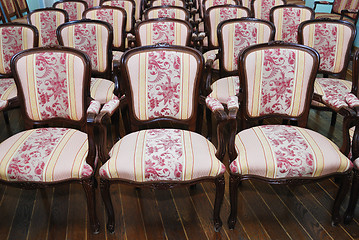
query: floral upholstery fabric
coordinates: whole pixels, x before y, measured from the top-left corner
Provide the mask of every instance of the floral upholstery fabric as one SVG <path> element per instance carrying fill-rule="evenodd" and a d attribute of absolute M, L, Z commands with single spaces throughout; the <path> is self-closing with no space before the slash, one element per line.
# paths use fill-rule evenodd
<path fill-rule="evenodd" d="M 301 22 L 311 19 L 311 12 L 307 9 L 292 7 L 287 7 L 285 8 L 279 8 L 273 12 L 273 22 L 276 28 L 275 40 L 280 40 L 293 43 L 298 43 L 297 37 L 298 35 L 298 27 Z"/>
<path fill-rule="evenodd" d="M 186 12 L 178 9 L 172 8 L 160 8 L 162 9 L 157 9 L 149 10 L 147 17 L 148 19 L 159 18 L 168 18 L 177 19 L 186 20 Z"/>
<path fill-rule="evenodd" d="M 297 127 L 280 125 L 265 125 L 263 126 L 255 127 L 242 131 L 236 135 L 235 146 L 239 156 L 231 163 L 230 168 L 232 173 L 244 175 L 254 175 L 269 178 L 289 178 L 312 177 L 319 177 L 331 174 L 337 172 L 344 172 L 352 168 L 352 164 L 350 160 L 343 155 L 335 144 L 323 136 L 311 130 Z"/>
<path fill-rule="evenodd" d="M 88 8 L 92 8 L 100 5 L 100 0 L 83 0 L 87 3 L 88 7 Z"/>
<path fill-rule="evenodd" d="M 121 0 L 110 0 L 112 1 L 107 1 L 103 2 L 102 6 L 110 6 L 123 8 L 126 12 L 127 16 L 126 17 L 126 32 L 130 32 L 132 30 L 133 24 L 133 17 L 135 13 L 133 11 L 133 4 L 131 1 Z"/>
<path fill-rule="evenodd" d="M 82 83 L 84 80 L 84 66 L 82 61 L 78 56 L 71 54 L 56 52 L 44 52 L 25 56 L 18 60 L 16 65 L 17 69 L 23 69 L 23 71 L 18 71 L 19 78 L 23 89 L 29 89 L 23 92 L 26 105 L 26 111 L 30 119 L 37 120 L 42 120 L 60 117 L 76 120 L 81 119 L 84 113 L 83 104 L 83 94 Z M 78 70 L 75 73 L 74 69 Z"/>
<path fill-rule="evenodd" d="M 91 78 L 90 90 L 90 94 L 92 98 L 98 101 L 102 104 L 104 104 L 111 100 L 116 98 L 114 94 L 113 93 L 115 85 L 112 81 L 106 79 L 96 78 Z"/>
<path fill-rule="evenodd" d="M 4 27 L 0 27 L 0 40 L 1 40 L 0 44 L 1 49 L 0 60 L 0 74 L 8 74 L 11 72 L 10 65 L 10 61 L 13 56 L 20 51 L 34 47 L 33 38 L 34 40 L 34 34 L 30 28 L 25 27 L 21 27 L 15 26 L 17 27 L 2 26 Z"/>
<path fill-rule="evenodd" d="M 152 7 L 157 6 L 164 6 L 162 5 L 174 6 L 185 7 L 184 2 L 179 0 L 156 0 L 151 3 L 151 4 Z"/>
<path fill-rule="evenodd" d="M 119 106 L 120 102 L 117 98 L 115 98 L 109 101 L 102 107 L 101 112 L 101 113 L 104 112 L 109 113 L 107 114 L 112 115 Z"/>
<path fill-rule="evenodd" d="M 102 178 L 115 179 L 122 179 L 139 182 L 156 181 L 188 181 L 203 177 L 215 177 L 225 172 L 225 166 L 215 156 L 215 148 L 212 143 L 199 134 L 189 131 L 173 129 L 152 129 L 150 130 L 144 130 L 132 133 L 127 135 L 115 144 L 110 152 L 110 158 L 100 169 L 99 173 Z"/>
<path fill-rule="evenodd" d="M 357 0 L 343 0 L 339 1 L 334 1 L 333 6 L 333 7 L 332 11 L 337 13 L 341 13 L 342 10 L 346 9 L 350 10 L 351 9 L 359 9 L 359 1 Z M 353 18 L 356 16 L 353 14 L 346 14 L 349 16 Z"/>
<path fill-rule="evenodd" d="M 209 59 L 215 60 L 214 61 L 212 68 L 216 70 L 219 70 L 219 59 L 217 58 L 218 50 L 219 49 L 214 49 L 216 50 L 211 50 L 209 51 L 204 53 L 203 56 L 205 61 L 206 61 Z"/>
<path fill-rule="evenodd" d="M 82 19 L 82 15 L 85 10 L 85 5 L 81 3 L 77 2 L 59 2 L 61 3 L 56 3 L 55 7 L 61 9 L 65 10 L 68 14 L 69 18 L 69 21 L 80 20 Z"/>
<path fill-rule="evenodd" d="M 319 12 L 315 13 L 315 19 L 326 18 L 334 19 L 339 20 L 341 20 L 341 15 L 332 13 L 322 13 Z M 344 17 L 343 20 L 350 22 L 354 24 L 354 20 L 348 17 Z"/>
<path fill-rule="evenodd" d="M 39 47 L 43 46 L 58 45 L 57 37 L 56 34 L 56 30 L 59 25 L 65 22 L 65 17 L 63 14 L 56 11 L 46 10 L 48 11 L 35 12 L 31 14 L 30 20 L 32 25 L 36 26 L 39 32 Z"/>
<path fill-rule="evenodd" d="M 0 144 L 0 179 L 8 181 L 22 181 L 45 182 L 52 182 L 70 179 L 78 179 L 90 176 L 93 172 L 91 166 L 86 163 L 88 149 L 87 134 L 74 129 L 58 128 L 39 128 L 18 133 L 7 139 Z"/>
<path fill-rule="evenodd" d="M 301 114 L 304 109 L 304 101 L 302 101 L 306 96 L 306 91 L 302 90 L 307 89 L 313 64 L 313 59 L 309 54 L 302 51 L 289 49 L 266 49 L 268 50 L 257 51 L 248 55 L 245 62 L 246 76 L 248 89 L 247 99 L 248 103 L 247 110 L 250 116 L 255 117 L 267 114 L 284 114 L 290 116 L 297 116 Z"/>
<path fill-rule="evenodd" d="M 96 101 L 97 100 L 92 100 L 90 103 L 90 105 L 87 110 L 87 113 L 91 113 L 98 114 L 100 111 L 101 106 L 100 102 Z"/>
<path fill-rule="evenodd" d="M 222 104 L 216 99 L 209 96 L 207 96 L 205 101 L 208 108 L 213 112 L 217 111 L 218 110 L 224 110 L 224 108 Z"/>
<path fill-rule="evenodd" d="M 3 7 L 5 12 L 7 12 L 10 17 L 12 15 L 15 14 L 16 10 L 15 6 L 14 1 L 10 0 L 5 0 L 4 3 L 5 4 L 1 7 Z"/>
<path fill-rule="evenodd" d="M 212 91 L 209 96 L 218 100 L 223 104 L 226 104 L 229 97 L 239 94 L 239 87 L 240 89 L 239 81 L 239 77 L 237 76 L 232 76 L 230 77 L 222 78 L 216 81 L 211 85 Z"/>
<path fill-rule="evenodd" d="M 3 78 L 1 79 L 0 80 L 0 100 L 6 101 L 13 98 L 17 96 L 17 90 L 15 82 L 13 78 Z"/>
<path fill-rule="evenodd" d="M 126 64 L 128 70 L 131 87 L 133 94 L 133 103 L 134 113 L 139 120 L 146 120 L 161 117 L 172 117 L 178 119 L 187 119 L 192 115 L 193 107 L 194 85 L 197 78 L 198 70 L 198 65 L 197 61 L 193 55 L 185 53 L 173 51 L 150 51 L 148 52 L 135 54 L 131 56 Z"/>
<path fill-rule="evenodd" d="M 254 17 L 260 19 L 269 21 L 270 20 L 269 18 L 270 10 L 272 7 L 285 4 L 283 0 L 255 0 L 254 3 L 254 9 L 253 7 L 254 13 Z"/>

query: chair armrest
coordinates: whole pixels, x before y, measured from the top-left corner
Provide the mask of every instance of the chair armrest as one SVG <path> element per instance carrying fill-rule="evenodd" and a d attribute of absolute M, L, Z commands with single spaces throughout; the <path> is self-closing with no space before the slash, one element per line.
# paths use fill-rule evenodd
<path fill-rule="evenodd" d="M 350 13 L 353 14 L 358 14 L 359 13 L 359 9 L 345 9 L 341 10 L 341 15 Z"/>
<path fill-rule="evenodd" d="M 123 84 L 120 83 L 121 77 L 120 64 L 121 64 L 119 60 L 113 60 L 113 81 L 115 85 L 114 90 L 115 97 L 116 96 L 122 96 L 124 93 Z"/>
<path fill-rule="evenodd" d="M 315 1 L 314 4 L 313 10 L 315 10 L 318 4 L 325 5 L 333 5 L 333 2 L 325 1 Z"/>

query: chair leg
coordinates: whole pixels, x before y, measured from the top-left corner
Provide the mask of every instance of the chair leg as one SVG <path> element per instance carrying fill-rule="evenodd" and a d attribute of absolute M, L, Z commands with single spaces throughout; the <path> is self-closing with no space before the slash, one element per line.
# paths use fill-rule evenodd
<path fill-rule="evenodd" d="M 359 194 L 359 172 L 358 170 L 354 170 L 354 176 L 352 184 L 351 192 L 349 201 L 347 209 L 345 213 L 344 214 L 344 224 L 349 224 L 352 220 L 354 216 L 355 208 L 358 200 Z"/>
<path fill-rule="evenodd" d="M 115 131 L 115 141 L 119 140 L 120 136 L 119 118 L 119 111 L 115 111 L 113 115 L 112 116 L 111 122 L 114 123 Z"/>
<path fill-rule="evenodd" d="M 108 218 L 107 223 L 107 228 L 110 233 L 113 233 L 114 231 L 115 224 L 114 217 L 114 212 L 110 194 L 110 183 L 108 180 L 104 179 L 100 179 L 100 185 L 101 195 L 104 203 Z"/>
<path fill-rule="evenodd" d="M 335 126 L 336 121 L 337 117 L 337 113 L 336 112 L 332 112 L 331 120 L 331 124 L 330 122 L 331 126 Z"/>
<path fill-rule="evenodd" d="M 339 210 L 340 212 L 340 207 L 348 191 L 349 187 L 350 180 L 351 178 L 351 174 L 347 174 L 343 176 L 342 179 L 334 204 L 332 212 L 332 224 L 333 226 L 337 225 L 340 221 L 340 217 Z"/>
<path fill-rule="evenodd" d="M 3 111 L 3 114 L 6 125 L 9 125 L 9 119 L 8 112 L 7 111 Z"/>
<path fill-rule="evenodd" d="M 237 213 L 237 203 L 238 195 L 237 197 L 238 192 L 238 188 L 240 181 L 240 177 L 235 175 L 230 175 L 229 190 L 230 196 L 230 200 L 231 210 L 230 215 L 228 219 L 228 223 L 229 229 L 234 229 L 235 223 L 236 225 Z"/>
<path fill-rule="evenodd" d="M 207 129 L 207 139 L 210 140 L 212 139 L 212 117 L 211 113 L 212 114 L 210 110 L 206 109 L 206 111 L 205 109 L 206 113 Z"/>
<path fill-rule="evenodd" d="M 198 104 L 197 118 L 196 125 L 196 132 L 200 134 L 202 133 L 202 129 L 204 109 L 202 104 Z"/>
<path fill-rule="evenodd" d="M 84 180 L 81 182 L 85 192 L 87 200 L 87 204 L 89 215 L 90 221 L 90 225 L 92 230 L 94 234 L 98 234 L 100 230 L 100 226 L 99 221 L 97 217 L 96 211 L 95 194 L 95 186 L 94 179 L 92 176 L 92 178 Z"/>
<path fill-rule="evenodd" d="M 128 112 L 129 111 L 128 106 L 124 106 L 121 111 L 121 115 L 122 117 L 125 130 L 125 135 L 129 133 L 130 133 L 131 129 L 130 128 L 130 121 L 129 117 Z"/>
<path fill-rule="evenodd" d="M 215 180 L 216 188 L 216 194 L 214 208 L 214 228 L 216 232 L 219 232 L 222 226 L 222 222 L 220 216 L 220 211 L 224 196 L 225 188 L 225 180 L 223 175 L 222 177 L 220 177 Z"/>

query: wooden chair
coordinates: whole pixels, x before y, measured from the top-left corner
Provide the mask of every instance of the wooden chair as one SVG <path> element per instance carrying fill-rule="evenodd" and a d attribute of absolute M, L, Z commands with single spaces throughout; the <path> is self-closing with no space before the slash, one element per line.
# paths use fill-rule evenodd
<path fill-rule="evenodd" d="M 26 24 L 27 22 L 27 21 L 26 17 L 22 17 L 17 8 L 15 2 L 15 0 L 0 0 L 6 18 L 8 22 L 12 22 L 12 21 Z M 14 17 L 16 18 L 14 19 L 10 19 Z"/>
<path fill-rule="evenodd" d="M 39 36 L 36 27 L 27 24 L 17 23 L 6 23 L 0 25 L 0 38 L 1 36 L 0 47 L 1 54 L 0 61 L 0 109 L 3 113 L 5 118 L 6 123 L 9 124 L 9 119 L 6 111 L 20 106 L 17 97 L 17 90 L 13 76 L 13 73 L 10 67 L 10 61 L 13 56 L 17 53 L 23 50 L 32 48 L 38 46 Z"/>
<path fill-rule="evenodd" d="M 334 0 L 333 2 L 323 1 L 315 1 L 314 3 L 314 7 L 313 9 L 315 10 L 317 6 L 321 4 L 328 5 L 332 5 L 332 8 L 331 13 L 315 13 L 315 18 L 327 18 L 344 20 L 349 21 L 356 25 L 358 19 L 359 9 L 359 1 L 355 0 Z"/>
<path fill-rule="evenodd" d="M 58 45 L 56 34 L 56 30 L 58 26 L 70 20 L 66 11 L 62 9 L 48 8 L 43 9 L 38 9 L 31 12 L 28 16 L 28 23 L 35 26 L 38 30 L 39 34 L 39 46 L 47 46 Z"/>
<path fill-rule="evenodd" d="M 21 18 L 25 17 L 26 19 L 26 15 L 30 13 L 30 11 L 26 0 L 13 0 L 17 9 L 18 13 Z"/>
<path fill-rule="evenodd" d="M 54 3 L 53 6 L 55 8 L 63 9 L 63 10 L 67 11 L 69 17 L 69 21 L 81 20 L 83 12 L 88 8 L 87 2 L 86 2 L 82 0 L 62 0 Z"/>
<path fill-rule="evenodd" d="M 201 80 L 203 67 L 203 58 L 200 53 L 192 48 L 180 46 L 163 45 L 147 46 L 131 49 L 124 54 L 121 68 L 125 83 L 125 94 L 131 119 L 131 128 L 133 132 L 125 136 L 113 146 L 109 153 L 106 149 L 105 133 L 101 139 L 100 158 L 103 164 L 99 171 L 101 192 L 108 218 L 107 228 L 110 232 L 114 231 L 115 218 L 110 193 L 110 185 L 115 182 L 140 187 L 147 187 L 159 189 L 169 189 L 175 187 L 186 186 L 204 181 L 214 182 L 216 186 L 216 198 L 214 204 L 214 224 L 216 232 L 220 229 L 222 224 L 219 214 L 225 187 L 224 177 L 225 167 L 221 162 L 224 155 L 223 145 L 224 141 L 220 123 L 219 128 L 218 150 L 204 137 L 194 132 L 196 128 L 199 88 Z M 223 108 L 215 110 L 219 120 L 225 121 L 226 117 Z M 106 128 L 106 114 L 100 114 L 97 119 Z M 159 128 L 159 126 L 170 126 L 170 128 Z M 185 127 L 186 131 L 175 127 Z"/>
<path fill-rule="evenodd" d="M 275 40 L 277 40 L 294 43 L 298 43 L 298 27 L 301 22 L 308 20 L 314 19 L 314 13 L 313 9 L 305 6 L 299 5 L 292 5 L 286 4 L 288 5 L 281 5 L 271 8 L 270 13 L 270 21 L 274 24 L 276 29 Z"/>
<path fill-rule="evenodd" d="M 0 145 L 0 165 L 3 170 L 0 175 L 1 183 L 9 186 L 27 189 L 38 189 L 58 186 L 62 184 L 79 183 L 83 186 L 86 195 L 90 226 L 93 233 L 99 233 L 99 222 L 96 215 L 95 192 L 96 151 L 93 127 L 93 122 L 96 112 L 86 112 L 89 105 L 90 62 L 87 56 L 80 52 L 69 48 L 32 48 L 17 54 L 11 61 L 11 67 L 18 90 L 18 97 L 20 102 L 22 117 L 24 121 L 26 130 L 18 133 L 3 141 Z"/>
<path fill-rule="evenodd" d="M 189 12 L 186 8 L 175 6 L 157 6 L 155 7 L 151 7 L 145 10 L 144 15 L 143 13 L 145 21 L 146 20 L 156 18 L 173 18 L 182 20 L 187 21 L 189 21 L 190 17 L 190 13 Z"/>
<path fill-rule="evenodd" d="M 251 2 L 251 6 L 252 16 L 254 16 L 256 18 L 269 21 L 270 19 L 270 10 L 275 6 L 281 5 L 285 5 L 286 4 L 286 0 L 252 0 Z"/>
<path fill-rule="evenodd" d="M 229 228 L 233 230 L 237 217 L 237 190 L 242 180 L 255 180 L 273 184 L 302 184 L 309 183 L 332 177 L 336 177 L 341 180 L 341 185 L 333 207 L 332 216 L 332 224 L 337 225 L 340 219 L 339 214 L 340 206 L 348 189 L 352 167 L 352 163 L 339 149 L 333 142 L 318 133 L 306 128 L 316 73 L 319 65 L 319 54 L 313 49 L 303 45 L 279 43 L 274 42 L 247 47 L 239 57 L 239 71 L 241 92 L 240 99 L 240 111 L 241 131 L 236 135 L 237 113 L 238 108 L 231 108 L 230 113 L 231 135 L 229 139 L 230 173 L 230 191 L 231 213 L 228 220 Z M 298 126 L 282 125 L 272 125 L 274 121 L 278 124 L 278 120 L 295 121 Z M 256 125 L 264 120 L 270 125 Z M 348 116 L 356 115 L 349 109 Z M 348 146 L 348 141 L 343 144 Z"/>

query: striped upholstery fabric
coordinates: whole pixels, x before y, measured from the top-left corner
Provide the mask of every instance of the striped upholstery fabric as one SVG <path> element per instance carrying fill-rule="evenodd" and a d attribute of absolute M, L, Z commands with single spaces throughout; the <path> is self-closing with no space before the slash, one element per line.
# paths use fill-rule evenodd
<path fill-rule="evenodd" d="M 100 0 L 83 0 L 87 3 L 88 7 L 88 8 L 92 8 L 98 6 L 100 6 Z"/>
<path fill-rule="evenodd" d="M 334 19 L 339 20 L 341 20 L 341 16 L 342 15 L 331 13 L 323 13 L 317 12 L 319 13 L 315 13 L 315 19 L 326 18 Z M 343 16 L 345 17 L 342 20 L 344 20 L 350 22 L 354 24 L 354 20 L 348 17 Z"/>
<path fill-rule="evenodd" d="M 74 129 L 58 128 L 39 128 L 18 133 L 7 139 L 0 144 L 0 179 L 7 181 L 21 181 L 44 182 L 53 182 L 70 179 L 78 179 L 90 176 L 93 171 L 90 165 L 86 164 L 86 159 L 88 152 L 87 134 Z"/>
<path fill-rule="evenodd" d="M 127 13 L 126 27 L 126 32 L 131 32 L 134 24 L 133 19 L 134 19 L 133 17 L 135 13 L 134 12 L 135 3 L 133 1 L 123 0 L 109 0 L 111 1 L 106 1 L 101 4 L 101 6 L 110 6 L 123 8 L 126 12 Z"/>
<path fill-rule="evenodd" d="M 230 77 L 222 78 L 214 82 L 211 86 L 212 91 L 209 96 L 219 101 L 223 104 L 227 104 L 227 101 L 229 97 L 237 95 L 239 92 L 239 87 L 240 89 L 239 82 L 239 77 L 237 76 L 232 76 Z"/>
<path fill-rule="evenodd" d="M 155 0 L 151 2 L 151 7 L 160 6 L 166 5 L 171 6 L 185 7 L 185 2 L 182 0 Z"/>
<path fill-rule="evenodd" d="M 98 101 L 102 104 L 104 104 L 111 100 L 116 98 L 114 94 L 113 95 L 114 88 L 115 86 L 113 82 L 109 80 L 98 78 L 91 78 L 90 90 L 90 94 L 92 98 Z"/>
<path fill-rule="evenodd" d="M 4 103 L 2 104 L 0 104 L 0 110 L 6 107 L 7 101 L 17 96 L 17 90 L 15 82 L 13 78 L 1 78 L 0 81 L 0 102 Z M 6 105 L 3 105 L 4 104 Z"/>
<path fill-rule="evenodd" d="M 359 9 L 359 0 L 342 0 L 338 1 L 334 1 L 333 5 L 332 12 L 339 13 L 341 13 L 341 11 L 346 9 L 350 10 L 351 9 Z M 356 16 L 353 14 L 346 14 L 352 18 L 353 18 Z"/>
<path fill-rule="evenodd" d="M 70 2 L 56 2 L 54 5 L 55 8 L 63 9 L 63 10 L 67 11 L 67 12 L 69 16 L 69 21 L 79 20 L 82 19 L 82 15 L 85 10 L 86 10 L 86 6 L 82 2 L 78 2 L 74 1 L 75 2 L 68 1 Z"/>
<path fill-rule="evenodd" d="M 225 166 L 215 156 L 215 148 L 212 143 L 199 134 L 189 131 L 173 129 L 151 129 L 135 132 L 127 135 L 115 144 L 110 152 L 110 158 L 100 169 L 99 173 L 102 178 L 115 179 L 122 179 L 139 182 L 156 181 L 187 181 L 210 176 L 217 176 L 225 172 Z"/>
<path fill-rule="evenodd" d="M 194 95 L 194 82 L 199 71 L 197 61 L 193 55 L 181 52 L 162 50 L 164 51 L 149 51 L 132 55 L 126 64 L 131 86 L 134 112 L 135 116 L 140 120 L 147 120 L 160 117 L 172 117 L 176 119 L 188 119 L 192 114 L 195 100 L 193 99 Z"/>
<path fill-rule="evenodd" d="M 344 172 L 352 168 L 352 164 L 350 160 L 343 155 L 335 144 L 320 134 L 310 130 L 298 127 L 279 125 L 265 125 L 263 126 L 255 127 L 242 131 L 236 135 L 235 142 L 235 146 L 239 156 L 231 163 L 230 168 L 232 173 L 244 175 L 254 175 L 272 179 L 283 178 L 314 177 L 319 177 L 339 172 Z"/>
<path fill-rule="evenodd" d="M 319 70 L 329 71 L 335 73 L 342 71 L 345 65 L 346 53 L 352 49 L 349 47 L 352 44 L 351 39 L 352 30 L 347 26 L 343 24 L 335 23 L 324 22 L 322 23 L 318 23 L 308 24 L 303 27 L 303 44 L 311 47 L 318 51 L 320 55 L 320 63 Z"/>
<path fill-rule="evenodd" d="M 187 9 L 178 7 L 174 8 L 169 6 L 165 8 L 160 8 L 152 7 L 154 8 L 149 8 L 146 12 L 145 18 L 148 19 L 163 18 L 163 17 L 175 19 L 186 20 L 187 22 L 188 14 Z"/>
<path fill-rule="evenodd" d="M 253 5 L 253 9 L 252 9 L 255 18 L 261 19 L 269 21 L 269 17 L 270 9 L 275 6 L 282 5 L 283 5 L 286 3 L 282 0 L 254 0 Z"/>
<path fill-rule="evenodd" d="M 138 35 L 136 34 L 136 39 L 138 38 L 140 41 L 140 46 L 151 45 L 158 43 L 167 43 L 173 45 L 177 45 L 186 46 L 188 37 L 188 26 L 184 23 L 169 20 L 167 21 L 161 21 L 149 22 L 145 24 L 140 24 L 138 27 Z"/>
<path fill-rule="evenodd" d="M 301 22 L 312 19 L 313 15 L 312 16 L 312 11 L 306 8 L 296 7 L 286 7 L 284 8 L 278 8 L 273 11 L 273 22 L 276 28 L 275 40 L 279 40 L 294 43 L 298 43 L 297 37 L 298 35 L 298 27 Z"/>
<path fill-rule="evenodd" d="M 324 102 L 327 100 L 334 100 L 334 99 L 339 101 L 344 102 L 345 106 L 348 106 L 345 102 L 345 97 L 351 92 L 352 86 L 352 82 L 350 81 L 340 79 L 326 78 L 316 78 L 314 86 L 314 92 L 321 96 L 322 96 Z"/>
<path fill-rule="evenodd" d="M 308 83 L 312 69 L 313 59 L 309 54 L 302 51 L 290 49 L 268 49 L 250 53 L 246 58 L 246 63 L 244 67 L 246 72 L 247 90 L 247 109 L 249 116 L 256 117 L 267 114 L 283 114 L 289 116 L 298 116 L 303 113 L 305 101 L 301 101 L 306 98 L 306 91 L 303 90 L 308 88 Z"/>
<path fill-rule="evenodd" d="M 39 32 L 39 47 L 43 46 L 58 45 L 58 43 L 56 35 L 56 30 L 59 25 L 63 23 L 65 23 L 65 16 L 62 12 L 55 10 L 57 9 L 51 10 L 46 10 L 33 12 L 30 16 L 29 21 L 30 19 L 30 24 L 35 25 Z"/>
<path fill-rule="evenodd" d="M 82 60 L 76 55 L 57 52 L 48 52 L 28 55 L 20 59 L 16 64 L 17 69 L 25 69 L 18 73 L 21 83 L 22 89 L 29 89 L 23 92 L 26 105 L 26 112 L 29 118 L 35 121 L 49 119 L 59 117 L 75 120 L 80 120 L 84 115 L 83 96 L 84 90 L 82 89 L 84 78 L 84 66 Z"/>
<path fill-rule="evenodd" d="M 227 4 L 233 5 L 237 5 L 237 1 L 235 0 L 204 0 L 202 4 L 203 6 L 203 11 L 204 11 L 203 15 L 205 15 L 206 11 L 211 7 L 216 6 L 229 5 Z M 225 12 L 225 14 L 228 14 L 228 12 Z"/>

